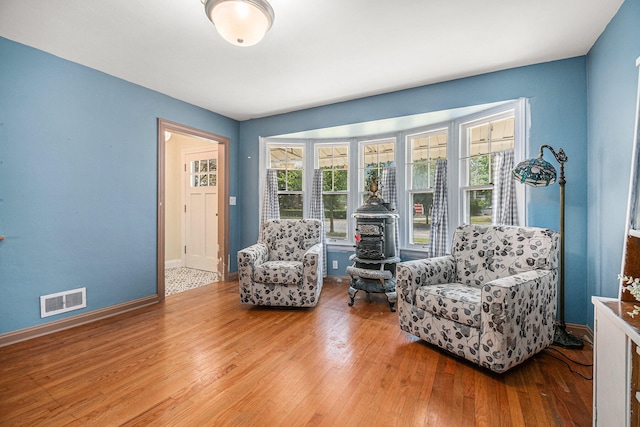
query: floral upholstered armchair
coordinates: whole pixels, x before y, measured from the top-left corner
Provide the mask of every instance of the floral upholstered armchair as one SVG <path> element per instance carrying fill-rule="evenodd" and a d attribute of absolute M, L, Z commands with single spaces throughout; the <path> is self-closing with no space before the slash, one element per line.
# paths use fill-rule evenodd
<path fill-rule="evenodd" d="M 322 221 L 314 219 L 304 219 L 300 220 L 271 220 L 265 222 L 261 233 L 262 237 L 261 241 L 238 252 L 238 271 L 241 303 L 257 305 L 277 306 L 313 307 L 317 304 L 323 283 Z"/>
<path fill-rule="evenodd" d="M 559 234 L 551 230 L 531 227 L 464 225 L 455 230 L 450 256 L 404 262 L 397 265 L 398 314 L 401 329 L 439 347 L 495 372 L 501 373 L 519 364 L 553 343 L 557 302 L 556 297 L 558 278 Z"/>

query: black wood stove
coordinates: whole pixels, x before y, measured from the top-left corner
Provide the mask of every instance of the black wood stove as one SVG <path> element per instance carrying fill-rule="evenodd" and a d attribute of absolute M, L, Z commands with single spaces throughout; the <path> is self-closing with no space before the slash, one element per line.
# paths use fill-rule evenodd
<path fill-rule="evenodd" d="M 369 293 L 386 293 L 391 312 L 394 312 L 397 299 L 395 275 L 396 263 L 401 260 L 397 255 L 395 236 L 396 221 L 399 215 L 389 205 L 376 195 L 377 187 L 375 183 L 370 188 L 371 196 L 356 212 L 353 216 L 356 221 L 356 252 L 349 259 L 354 262 L 352 266 L 347 267 L 346 271 L 351 277 L 350 287 L 348 291 L 350 299 L 349 306 L 353 306 L 356 293 L 361 289 Z"/>

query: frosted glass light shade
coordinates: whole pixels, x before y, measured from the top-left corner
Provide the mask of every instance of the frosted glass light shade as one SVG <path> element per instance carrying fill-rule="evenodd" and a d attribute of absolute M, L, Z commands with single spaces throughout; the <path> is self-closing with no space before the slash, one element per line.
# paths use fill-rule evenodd
<path fill-rule="evenodd" d="M 256 44 L 261 41 L 267 31 L 271 28 L 274 18 L 273 8 L 264 0 L 207 0 L 205 4 L 205 10 L 208 17 L 211 20 L 222 37 L 230 43 L 239 46 L 251 46 Z"/>

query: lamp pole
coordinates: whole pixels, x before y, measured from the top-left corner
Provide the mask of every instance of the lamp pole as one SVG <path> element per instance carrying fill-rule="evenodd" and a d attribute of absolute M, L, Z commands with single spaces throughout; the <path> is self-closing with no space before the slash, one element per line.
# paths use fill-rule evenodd
<path fill-rule="evenodd" d="M 559 307 L 559 320 L 554 335 L 554 344 L 558 345 L 565 348 L 578 349 L 583 348 L 583 342 L 579 339 L 566 331 L 565 316 L 564 317 L 565 295 L 564 289 L 565 279 L 565 234 L 564 230 L 565 214 L 565 188 L 566 180 L 564 170 L 564 165 L 568 160 L 567 156 L 563 149 L 559 149 L 557 153 L 550 145 L 541 145 L 540 150 L 539 157 L 542 158 L 544 148 L 547 148 L 553 155 L 560 166 L 560 175 L 558 181 L 560 188 L 560 252 Z"/>

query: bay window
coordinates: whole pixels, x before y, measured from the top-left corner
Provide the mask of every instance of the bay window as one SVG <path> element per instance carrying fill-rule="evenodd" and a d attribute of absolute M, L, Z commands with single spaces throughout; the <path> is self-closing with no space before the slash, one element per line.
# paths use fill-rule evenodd
<path fill-rule="evenodd" d="M 369 196 L 367 184 L 375 177 L 379 185 L 378 195 L 384 198 L 385 192 L 379 180 L 385 167 L 396 166 L 398 228 L 401 249 L 405 255 L 419 257 L 434 251 L 434 244 L 442 245 L 443 240 L 450 241 L 453 230 L 461 223 L 487 224 L 492 222 L 492 195 L 494 187 L 494 156 L 506 150 L 514 150 L 515 159 L 525 158 L 526 101 L 522 99 L 485 106 L 479 106 L 436 114 L 428 113 L 407 118 L 389 119 L 378 122 L 368 122 L 367 126 L 347 125 L 261 139 L 261 180 L 266 176 L 266 169 L 276 169 L 278 179 L 278 196 L 281 218 L 304 218 L 309 208 L 314 169 L 322 170 L 323 180 L 322 197 L 324 205 L 325 230 L 330 249 L 349 252 L 355 245 L 353 215 Z M 412 125 L 379 134 L 356 136 L 360 130 L 385 128 L 382 124 L 395 121 Z M 524 186 L 516 186 L 519 222 L 525 225 Z M 432 218 L 434 199 L 440 200 L 438 222 Z M 436 163 L 439 171 L 438 188 L 442 191 L 434 198 Z M 432 225 L 434 236 L 439 236 L 437 242 L 432 242 Z M 446 218 L 446 227 L 441 227 Z"/>

